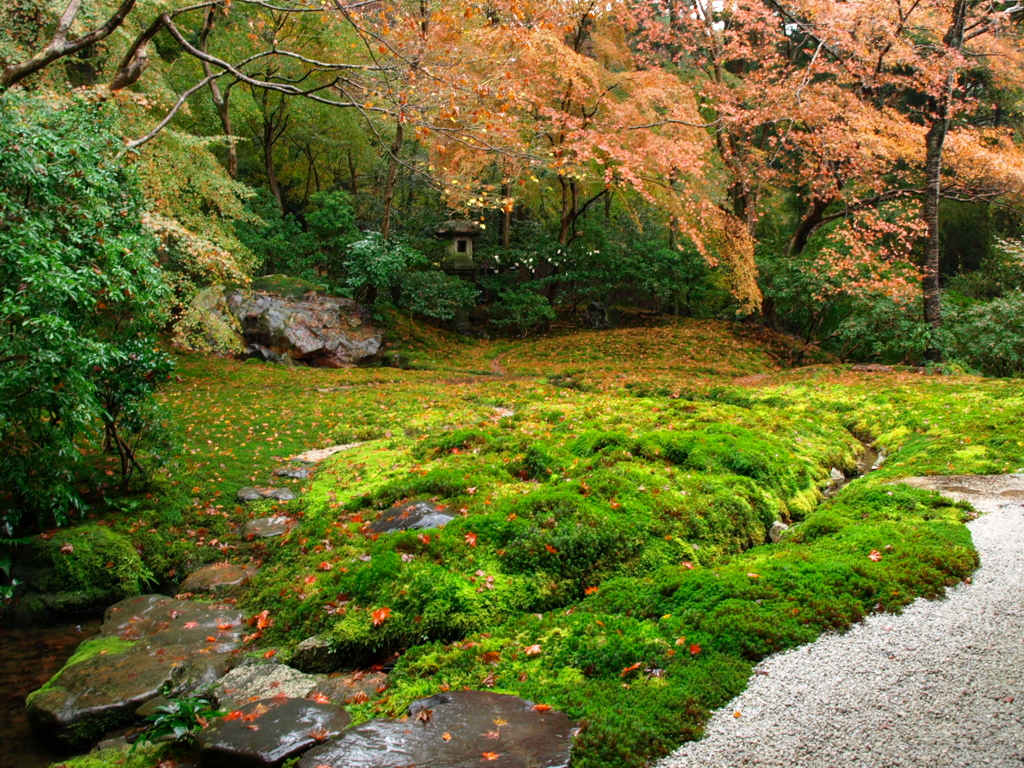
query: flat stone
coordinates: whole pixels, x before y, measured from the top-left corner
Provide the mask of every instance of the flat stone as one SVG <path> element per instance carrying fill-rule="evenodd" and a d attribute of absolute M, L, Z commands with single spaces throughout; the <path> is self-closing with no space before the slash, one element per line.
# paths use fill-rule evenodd
<path fill-rule="evenodd" d="M 296 647 L 290 659 L 290 665 L 304 672 L 311 673 L 325 673 L 341 668 L 342 660 L 339 654 L 335 651 L 332 643 L 324 638 L 313 636 L 300 642 Z"/>
<path fill-rule="evenodd" d="M 284 477 L 292 479 L 305 479 L 309 477 L 311 473 L 310 468 L 300 467 L 296 468 L 288 467 L 283 468 L 277 468 L 272 473 L 273 476 Z"/>
<path fill-rule="evenodd" d="M 278 697 L 250 703 L 225 718 L 217 719 L 198 733 L 197 740 L 201 768 L 271 768 L 332 737 L 339 735 L 349 724 L 350 716 L 341 708 L 308 700 Z"/>
<path fill-rule="evenodd" d="M 221 679 L 214 690 L 214 694 L 221 709 L 235 709 L 249 702 L 282 695 L 291 698 L 304 698 L 322 681 L 322 677 L 305 674 L 287 665 L 275 663 L 258 663 L 238 666 Z"/>
<path fill-rule="evenodd" d="M 236 493 L 236 499 L 241 503 L 246 503 L 263 499 L 268 499 L 280 501 L 289 501 L 296 498 L 295 493 L 289 488 L 269 488 L 243 487 Z"/>
<path fill-rule="evenodd" d="M 374 533 L 383 533 L 408 530 L 423 530 L 439 528 L 454 520 L 456 515 L 446 511 L 431 503 L 422 501 L 418 502 L 409 502 L 386 510 L 369 526 Z"/>
<path fill-rule="evenodd" d="M 380 698 L 389 685 L 388 676 L 381 672 L 370 672 L 356 671 L 356 672 L 332 676 L 320 682 L 310 695 L 322 694 L 330 699 L 331 703 L 348 705 L 362 703 Z"/>
<path fill-rule="evenodd" d="M 837 468 L 833 467 L 830 470 L 830 479 L 832 483 L 836 484 L 840 484 L 846 482 L 846 477 L 842 471 Z"/>
<path fill-rule="evenodd" d="M 294 519 L 283 516 L 273 516 L 249 521 L 243 529 L 243 537 L 247 540 L 258 538 L 268 538 L 282 535 L 287 533 L 298 523 Z"/>
<path fill-rule="evenodd" d="M 566 768 L 569 764 L 575 725 L 563 712 L 537 711 L 532 703 L 517 697 L 481 691 L 456 691 L 414 701 L 405 720 L 376 719 L 350 729 L 339 737 L 308 752 L 298 763 L 298 768 L 392 768 L 398 766 L 415 766 L 419 768 L 479 768 L 493 763 L 485 754 L 494 755 L 493 764 L 505 768 Z"/>
<path fill-rule="evenodd" d="M 235 662 L 243 631 L 242 613 L 227 606 L 176 600 L 159 595 L 148 595 L 124 600 L 108 608 L 99 637 L 116 637 L 134 644 L 123 650 L 98 654 L 63 669 L 44 688 L 30 697 L 25 709 L 36 733 L 48 739 L 55 738 L 69 746 L 78 747 L 93 743 L 110 731 L 136 721 L 138 708 L 164 693 L 172 697 L 192 694 L 206 688 L 228 672 Z"/>
<path fill-rule="evenodd" d="M 259 569 L 254 566 L 248 566 L 226 563 L 218 563 L 202 567 L 192 573 L 183 581 L 179 588 L 181 593 L 206 593 L 219 594 L 249 583 Z"/>
<path fill-rule="evenodd" d="M 363 444 L 362 442 L 357 442 L 353 443 L 331 446 L 326 448 L 311 450 L 291 458 L 292 461 L 314 464 L 322 461 L 340 452 L 355 448 Z"/>

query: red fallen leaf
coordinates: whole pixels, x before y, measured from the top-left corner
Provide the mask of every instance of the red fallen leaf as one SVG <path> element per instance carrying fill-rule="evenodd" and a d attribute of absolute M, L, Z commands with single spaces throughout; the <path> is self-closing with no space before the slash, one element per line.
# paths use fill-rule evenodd
<path fill-rule="evenodd" d="M 491 752 L 484 752 L 482 754 L 484 761 L 495 761 L 499 759 L 500 755 L 499 753 Z"/>
<path fill-rule="evenodd" d="M 270 658 L 277 654 L 277 649 L 270 649 L 263 654 L 263 658 Z"/>
<path fill-rule="evenodd" d="M 271 626 L 273 622 L 269 615 L 269 610 L 264 610 L 250 621 L 254 622 L 257 629 L 262 630 Z"/>
<path fill-rule="evenodd" d="M 331 732 L 321 726 L 310 731 L 308 735 L 316 741 L 324 741 L 331 737 Z"/>
<path fill-rule="evenodd" d="M 467 494 L 472 495 L 476 494 L 477 488 L 475 487 L 470 487 L 466 489 Z"/>
<path fill-rule="evenodd" d="M 391 609 L 387 607 L 382 607 L 372 612 L 373 626 L 379 626 L 383 624 L 391 614 Z"/>
<path fill-rule="evenodd" d="M 752 578 L 756 579 L 760 578 L 760 575 L 756 573 L 748 572 L 747 575 L 750 578 Z"/>
<path fill-rule="evenodd" d="M 551 554 L 557 554 L 558 550 L 556 548 L 549 544 L 545 544 L 545 549 Z"/>
<path fill-rule="evenodd" d="M 194 621 L 191 621 L 184 624 L 184 628 L 189 629 L 193 629 L 199 627 L 198 622 Z"/>
<path fill-rule="evenodd" d="M 475 547 L 477 543 L 477 536 L 474 532 L 470 532 L 465 535 L 465 540 L 471 547 Z"/>
<path fill-rule="evenodd" d="M 316 577 L 312 575 L 310 575 L 304 578 L 304 582 L 307 584 L 314 584 L 316 581 Z"/>
<path fill-rule="evenodd" d="M 691 655 L 695 655 L 699 654 L 701 650 L 701 646 L 698 644 L 691 644 L 689 648 Z"/>
<path fill-rule="evenodd" d="M 500 653 L 492 651 L 490 652 L 485 652 L 481 657 L 481 661 L 485 664 L 493 665 L 497 665 L 500 661 Z"/>
<path fill-rule="evenodd" d="M 596 586 L 592 586 L 585 589 L 585 595 L 589 595 L 596 594 L 599 590 L 600 589 Z"/>
<path fill-rule="evenodd" d="M 491 671 L 484 679 L 481 684 L 487 687 L 493 687 L 496 683 L 496 678 L 495 674 Z"/>
<path fill-rule="evenodd" d="M 552 709 L 551 705 L 547 704 L 535 704 L 533 707 L 534 710 L 538 712 L 546 712 Z"/>
<path fill-rule="evenodd" d="M 206 639 L 207 642 L 217 642 L 217 638 L 214 636 L 207 636 Z"/>
<path fill-rule="evenodd" d="M 446 742 L 451 740 L 451 736 L 450 732 L 445 732 L 442 736 L 442 740 Z"/>
<path fill-rule="evenodd" d="M 217 626 L 218 630 L 225 631 L 232 629 L 233 625 L 230 623 L 219 623 Z"/>
<path fill-rule="evenodd" d="M 617 509 L 621 507 L 621 503 L 614 501 L 610 501 L 610 505 L 612 509 Z"/>
<path fill-rule="evenodd" d="M 253 731 L 258 731 L 259 729 L 259 725 L 249 724 L 242 727 L 249 729 Z"/>
<path fill-rule="evenodd" d="M 643 666 L 643 662 L 638 662 L 624 668 L 620 674 L 621 677 L 624 677 L 628 674 L 638 669 Z"/>
<path fill-rule="evenodd" d="M 694 569 L 694 566 L 692 562 L 688 561 L 684 561 L 681 566 L 685 569 L 690 570 Z"/>
<path fill-rule="evenodd" d="M 876 550 L 872 550 L 868 556 L 869 559 L 875 562 L 877 562 L 881 560 L 883 556 L 880 552 Z"/>
<path fill-rule="evenodd" d="M 535 644 L 528 647 L 524 650 L 524 653 L 529 656 L 540 654 L 542 650 L 540 644 Z"/>
<path fill-rule="evenodd" d="M 431 540 L 430 535 L 420 534 L 416 537 L 425 544 L 429 544 Z"/>
<path fill-rule="evenodd" d="M 331 571 L 332 567 L 331 563 L 324 561 L 319 564 L 318 569 L 321 571 Z"/>
<path fill-rule="evenodd" d="M 330 698 L 321 692 L 315 692 L 312 696 L 308 697 L 312 701 L 323 704 L 330 704 Z"/>
<path fill-rule="evenodd" d="M 64 543 L 60 549 L 61 553 L 66 554 L 70 554 L 74 552 L 74 546 L 70 543 Z"/>
<path fill-rule="evenodd" d="M 227 721 L 237 720 L 243 717 L 243 713 L 239 710 L 235 710 L 225 715 L 223 719 Z"/>
<path fill-rule="evenodd" d="M 416 720 L 422 722 L 427 723 L 431 722 L 433 710 L 429 709 L 423 709 L 416 714 Z"/>
<path fill-rule="evenodd" d="M 345 701 L 349 703 L 359 704 L 367 702 L 369 699 L 368 695 L 363 691 L 359 691 Z"/>
<path fill-rule="evenodd" d="M 686 641 L 686 637 L 680 637 L 675 641 L 675 645 L 679 646 L 684 645 L 685 645 Z"/>

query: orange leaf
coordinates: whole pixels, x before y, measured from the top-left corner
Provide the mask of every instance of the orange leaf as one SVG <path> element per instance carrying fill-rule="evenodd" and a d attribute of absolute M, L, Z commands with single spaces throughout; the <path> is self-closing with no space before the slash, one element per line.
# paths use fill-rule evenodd
<path fill-rule="evenodd" d="M 477 535 L 472 532 L 468 532 L 465 536 L 465 540 L 471 547 L 475 547 L 477 544 Z"/>
<path fill-rule="evenodd" d="M 309 697 L 312 701 L 323 704 L 330 704 L 330 698 L 321 692 L 317 692 Z"/>
<path fill-rule="evenodd" d="M 540 712 L 546 712 L 552 709 L 551 705 L 547 704 L 535 704 L 533 707 L 534 710 Z"/>
<path fill-rule="evenodd" d="M 482 755 L 484 760 L 489 761 L 495 761 L 499 759 L 500 755 L 499 753 L 491 752 L 483 752 Z"/>
<path fill-rule="evenodd" d="M 551 554 L 557 554 L 558 550 L 551 545 L 549 544 L 545 544 L 545 549 Z"/>
<path fill-rule="evenodd" d="M 699 654 L 701 650 L 701 646 L 698 644 L 691 644 L 689 649 L 691 654 L 695 655 Z"/>
<path fill-rule="evenodd" d="M 383 624 L 391 614 L 391 609 L 387 607 L 382 607 L 372 612 L 373 626 L 379 626 Z"/>

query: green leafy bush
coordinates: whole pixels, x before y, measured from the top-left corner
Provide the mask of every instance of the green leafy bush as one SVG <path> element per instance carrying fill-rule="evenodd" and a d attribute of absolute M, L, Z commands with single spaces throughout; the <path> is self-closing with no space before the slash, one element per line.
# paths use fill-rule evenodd
<path fill-rule="evenodd" d="M 154 351 L 156 330 L 162 325 L 167 294 L 155 256 L 155 240 L 142 226 L 143 204 L 133 173 L 114 158 L 120 146 L 105 107 L 75 101 L 60 110 L 27 96 L 9 92 L 0 96 L 0 518 L 8 536 L 24 520 L 63 523 L 82 503 L 75 486 L 82 458 L 81 441 L 94 437 L 100 422 L 122 439 L 132 440 L 130 423 L 168 369 L 166 359 Z"/>
<path fill-rule="evenodd" d="M 499 293 L 497 302 L 490 309 L 490 321 L 501 329 L 521 335 L 546 327 L 549 322 L 555 319 L 555 313 L 546 297 L 526 285 L 518 290 L 508 289 Z"/>
<path fill-rule="evenodd" d="M 473 284 L 454 276 L 436 271 L 410 272 L 402 278 L 402 303 L 412 316 L 418 315 L 436 320 L 448 321 L 454 318 L 459 311 L 472 307 L 476 299 L 477 290 Z"/>

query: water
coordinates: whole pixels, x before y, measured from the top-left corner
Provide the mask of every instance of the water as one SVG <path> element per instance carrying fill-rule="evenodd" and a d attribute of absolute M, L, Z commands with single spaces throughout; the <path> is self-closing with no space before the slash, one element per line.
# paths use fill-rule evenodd
<path fill-rule="evenodd" d="M 24 710 L 25 697 L 43 684 L 59 670 L 81 642 L 97 633 L 100 621 L 94 620 L 75 624 L 42 628 L 0 629 L 0 748 L 0 768 L 41 768 L 67 757 L 66 753 L 52 751 L 52 747 L 37 743 L 33 737 Z"/>

